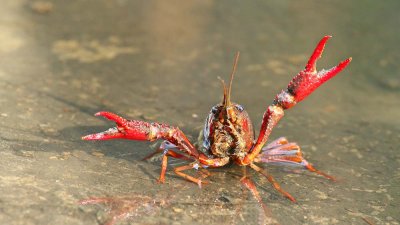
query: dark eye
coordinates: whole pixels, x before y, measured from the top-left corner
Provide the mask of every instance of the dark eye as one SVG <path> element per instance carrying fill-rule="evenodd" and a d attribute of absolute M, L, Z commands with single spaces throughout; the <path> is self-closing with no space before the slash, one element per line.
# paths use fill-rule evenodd
<path fill-rule="evenodd" d="M 239 105 L 236 105 L 236 109 L 240 112 L 242 112 L 244 110 L 243 106 Z"/>
<path fill-rule="evenodd" d="M 215 105 L 214 107 L 212 107 L 211 111 L 214 115 L 215 114 L 218 112 L 218 109 Z"/>

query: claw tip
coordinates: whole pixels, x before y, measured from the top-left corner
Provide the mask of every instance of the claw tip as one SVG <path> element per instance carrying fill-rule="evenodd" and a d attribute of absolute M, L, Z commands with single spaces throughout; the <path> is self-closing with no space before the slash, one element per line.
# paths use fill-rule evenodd
<path fill-rule="evenodd" d="M 328 39 L 332 38 L 332 35 L 326 35 L 322 38 L 321 42 L 322 40 L 326 42 Z"/>
<path fill-rule="evenodd" d="M 349 58 L 345 60 L 340 63 L 339 67 L 344 68 L 352 61 L 352 57 Z"/>
<path fill-rule="evenodd" d="M 84 136 L 80 138 L 83 140 L 88 140 L 88 136 Z"/>

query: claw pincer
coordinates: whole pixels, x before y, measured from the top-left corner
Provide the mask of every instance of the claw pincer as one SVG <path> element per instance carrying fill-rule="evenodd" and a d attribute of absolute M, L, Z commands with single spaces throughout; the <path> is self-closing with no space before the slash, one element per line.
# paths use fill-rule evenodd
<path fill-rule="evenodd" d="M 198 152 L 194 147 L 188 140 L 179 128 L 173 127 L 165 124 L 157 123 L 149 123 L 144 121 L 134 120 L 127 120 L 113 113 L 103 111 L 95 114 L 95 116 L 102 116 L 106 118 L 115 122 L 117 126 L 109 129 L 103 132 L 92 134 L 82 137 L 83 140 L 98 140 L 121 139 L 127 139 L 139 141 L 153 141 L 159 139 L 164 139 L 168 141 L 178 147 L 183 151 L 192 156 L 198 156 Z"/>
<path fill-rule="evenodd" d="M 336 66 L 328 70 L 316 71 L 316 65 L 317 61 L 321 56 L 327 41 L 332 36 L 325 36 L 319 43 L 314 51 L 307 64 L 304 70 L 300 72 L 297 76 L 295 76 L 289 84 L 286 90 L 282 90 L 282 92 L 276 96 L 273 104 L 278 105 L 285 109 L 287 109 L 293 106 L 304 99 L 325 82 L 333 77 L 341 71 L 351 62 L 352 58 L 349 58 L 343 61 Z"/>
<path fill-rule="evenodd" d="M 99 112 L 94 115 L 97 116 L 102 116 L 106 118 L 115 122 L 117 126 L 109 129 L 103 132 L 92 134 L 82 137 L 83 140 L 104 140 L 115 139 L 119 138 L 130 139 L 142 141 L 151 140 L 152 136 L 152 124 L 143 121 L 131 120 L 127 120 L 115 114 L 108 112 Z"/>
<path fill-rule="evenodd" d="M 295 76 L 289 84 L 286 90 L 282 90 L 275 98 L 272 105 L 268 107 L 264 115 L 259 135 L 257 141 L 250 154 L 246 156 L 242 163 L 246 165 L 252 162 L 260 152 L 262 148 L 265 144 L 273 128 L 284 115 L 284 110 L 289 109 L 304 99 L 325 82 L 336 75 L 346 67 L 351 62 L 352 58 L 349 58 L 343 61 L 336 66 L 328 70 L 317 71 L 316 66 L 317 61 L 321 56 L 327 41 L 332 36 L 324 36 L 318 44 L 310 58 L 304 70 L 300 72 L 297 76 Z"/>

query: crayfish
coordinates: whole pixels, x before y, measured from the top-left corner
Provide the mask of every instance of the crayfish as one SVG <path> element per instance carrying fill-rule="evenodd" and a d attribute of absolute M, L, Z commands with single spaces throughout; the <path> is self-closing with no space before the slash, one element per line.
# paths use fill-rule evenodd
<path fill-rule="evenodd" d="M 140 141 L 152 141 L 163 139 L 159 149 L 154 153 L 163 153 L 159 182 L 164 183 L 168 157 L 192 161 L 188 164 L 174 168 L 174 172 L 185 179 L 200 185 L 207 183 L 204 179 L 208 176 L 210 172 L 202 172 L 202 176 L 198 178 L 184 173 L 185 170 L 196 169 L 201 169 L 221 167 L 232 161 L 245 168 L 248 166 L 262 175 L 270 182 L 275 189 L 292 201 L 297 201 L 290 194 L 283 190 L 266 169 L 260 167 L 257 163 L 272 164 L 282 164 L 302 167 L 312 172 L 316 173 L 334 181 L 335 178 L 317 169 L 304 159 L 300 148 L 296 143 L 292 143 L 283 137 L 277 139 L 266 145 L 268 139 L 273 129 L 284 115 L 284 110 L 289 109 L 304 99 L 325 82 L 340 72 L 351 62 L 351 57 L 328 70 L 317 71 L 316 62 L 320 58 L 327 41 L 332 36 L 325 36 L 320 41 L 309 59 L 305 69 L 292 79 L 286 89 L 277 94 L 271 105 L 267 107 L 263 117 L 259 135 L 255 140 L 253 126 L 248 114 L 241 105 L 232 102 L 230 97 L 233 77 L 238 63 L 239 53 L 236 54 L 228 87 L 221 78 L 223 89 L 223 98 L 221 102 L 213 107 L 205 121 L 202 147 L 196 148 L 179 128 L 165 124 L 153 122 L 152 123 L 136 120 L 127 120 L 113 113 L 104 111 L 96 113 L 95 116 L 102 116 L 116 123 L 116 127 L 111 128 L 106 131 L 81 137 L 85 140 L 130 139 Z M 240 181 L 252 191 L 259 200 L 261 200 L 253 182 L 245 174 Z"/>

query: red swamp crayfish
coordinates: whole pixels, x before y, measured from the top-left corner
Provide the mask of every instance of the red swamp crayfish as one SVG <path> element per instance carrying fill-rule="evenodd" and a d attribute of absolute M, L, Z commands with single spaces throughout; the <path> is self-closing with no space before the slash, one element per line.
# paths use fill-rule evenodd
<path fill-rule="evenodd" d="M 281 91 L 275 98 L 264 114 L 258 138 L 255 140 L 253 126 L 248 114 L 241 105 L 231 102 L 230 97 L 233 77 L 238 63 L 239 53 L 236 54 L 228 88 L 222 79 L 223 93 L 223 101 L 212 108 L 205 122 L 203 133 L 204 140 L 201 148 L 197 149 L 193 145 L 179 128 L 165 124 L 135 120 L 128 120 L 110 112 L 98 112 L 94 116 L 102 116 L 116 123 L 116 127 L 111 128 L 106 131 L 81 137 L 85 140 L 130 139 L 140 141 L 152 141 L 163 139 L 159 149 L 150 156 L 159 153 L 163 154 L 159 181 L 164 184 L 168 157 L 176 158 L 191 161 L 188 165 L 180 166 L 173 169 L 176 174 L 199 185 L 206 183 L 203 179 L 210 175 L 206 168 L 222 167 L 232 161 L 245 168 L 248 166 L 267 178 L 275 189 L 292 201 L 297 201 L 290 194 L 283 190 L 271 175 L 263 168 L 259 167 L 256 163 L 273 164 L 281 164 L 301 167 L 334 181 L 335 178 L 317 169 L 304 159 L 300 147 L 295 143 L 289 143 L 287 139 L 283 137 L 277 139 L 266 145 L 267 140 L 275 126 L 284 115 L 284 110 L 289 109 L 304 99 L 325 82 L 339 73 L 351 62 L 352 58 L 348 58 L 329 70 L 316 71 L 316 62 L 320 58 L 327 41 L 331 36 L 325 36 L 320 41 L 309 59 L 305 69 L 292 79 L 286 89 Z M 250 189 L 260 203 L 261 199 L 253 182 L 244 174 L 241 182 Z M 202 176 L 198 178 L 188 175 L 182 171 L 193 169 L 200 169 Z"/>

